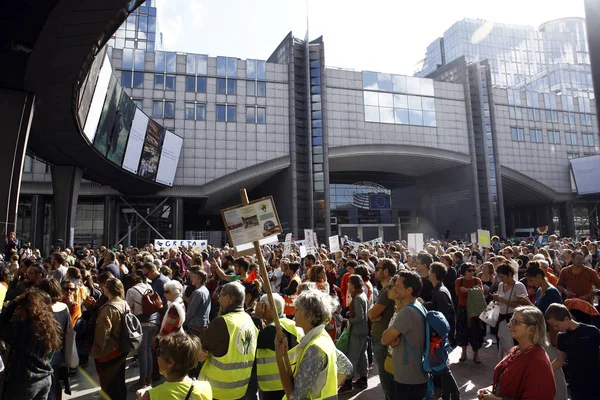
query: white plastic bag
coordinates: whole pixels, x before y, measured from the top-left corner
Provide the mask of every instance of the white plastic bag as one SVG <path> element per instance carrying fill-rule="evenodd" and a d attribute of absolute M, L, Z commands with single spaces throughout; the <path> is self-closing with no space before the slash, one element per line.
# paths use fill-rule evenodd
<path fill-rule="evenodd" d="M 500 314 L 500 305 L 495 301 L 491 301 L 487 306 L 483 312 L 481 313 L 479 317 L 483 322 L 492 327 L 496 326 L 498 322 Z"/>

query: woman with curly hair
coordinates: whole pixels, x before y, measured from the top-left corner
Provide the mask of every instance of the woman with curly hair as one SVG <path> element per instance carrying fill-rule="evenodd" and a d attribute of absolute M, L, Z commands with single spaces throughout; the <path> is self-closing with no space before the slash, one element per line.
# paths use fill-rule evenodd
<path fill-rule="evenodd" d="M 6 373 L 2 399 L 15 399 L 19 398 L 41 400 L 47 399 L 51 388 L 53 370 L 51 364 L 54 353 L 59 351 L 62 347 L 61 328 L 52 311 L 49 296 L 45 293 L 36 289 L 33 289 L 16 297 L 4 310 L 0 316 L 0 339 L 11 344 L 11 349 L 6 360 Z"/>

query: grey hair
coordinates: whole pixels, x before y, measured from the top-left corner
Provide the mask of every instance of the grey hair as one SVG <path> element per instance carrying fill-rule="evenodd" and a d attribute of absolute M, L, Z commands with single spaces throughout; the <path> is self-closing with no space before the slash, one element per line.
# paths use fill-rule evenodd
<path fill-rule="evenodd" d="M 542 254 L 536 254 L 533 256 L 533 260 L 536 261 L 545 260 L 545 256 Z"/>
<path fill-rule="evenodd" d="M 326 325 L 330 322 L 333 314 L 339 304 L 337 298 L 331 296 L 319 290 L 309 290 L 301 293 L 294 303 L 296 310 L 302 311 L 306 317 L 310 317 L 312 326 Z"/>
<path fill-rule="evenodd" d="M 238 281 L 234 281 L 223 285 L 220 293 L 222 296 L 229 295 L 232 300 L 232 307 L 238 307 L 243 306 L 245 298 L 245 289 L 243 285 Z"/>
<path fill-rule="evenodd" d="M 155 266 L 156 266 L 157 270 L 161 268 L 163 266 L 160 260 L 157 259 L 152 262 Z"/>
<path fill-rule="evenodd" d="M 142 257 L 142 262 L 147 263 L 145 262 L 153 263 L 154 261 L 154 257 L 150 254 L 151 253 L 145 252 Z"/>
<path fill-rule="evenodd" d="M 317 288 L 316 283 L 314 282 L 303 282 L 299 284 L 297 289 L 298 293 L 299 294 L 305 291 L 310 290 L 316 290 Z"/>
<path fill-rule="evenodd" d="M 164 284 L 164 291 L 169 290 L 169 292 L 177 294 L 178 297 L 181 297 L 183 293 L 183 287 L 181 283 L 175 280 L 172 280 Z"/>
<path fill-rule="evenodd" d="M 543 259 L 544 260 L 538 260 L 538 262 L 542 267 L 549 268 L 549 264 L 547 260 Z"/>
<path fill-rule="evenodd" d="M 533 327 L 533 331 L 531 335 L 531 339 L 532 343 L 541 346 L 548 346 L 548 340 L 546 334 L 546 327 L 545 318 L 541 311 L 537 307 L 533 306 L 520 306 L 515 309 L 513 313 L 520 313 L 523 317 L 524 322 L 529 326 Z"/>
<path fill-rule="evenodd" d="M 277 293 L 273 293 L 273 300 L 277 314 L 281 317 L 283 316 L 284 306 L 284 301 L 283 297 L 279 294 Z M 268 295 L 267 294 L 263 294 L 260 298 L 259 302 L 269 305 L 268 299 Z"/>

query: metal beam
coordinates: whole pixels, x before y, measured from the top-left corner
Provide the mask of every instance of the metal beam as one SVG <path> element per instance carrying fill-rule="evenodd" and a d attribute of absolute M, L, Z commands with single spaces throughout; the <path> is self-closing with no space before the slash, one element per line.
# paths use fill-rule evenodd
<path fill-rule="evenodd" d="M 115 246 L 119 245 L 125 239 L 130 236 L 130 233 L 134 231 L 140 225 L 144 222 L 162 239 L 165 239 L 151 224 L 128 203 L 126 202 L 124 198 L 120 196 L 120 199 L 136 213 L 142 220 L 141 222 L 138 222 L 136 226 L 116 243 Z M 146 216 L 148 217 L 154 214 L 170 197 L 167 197 Z"/>

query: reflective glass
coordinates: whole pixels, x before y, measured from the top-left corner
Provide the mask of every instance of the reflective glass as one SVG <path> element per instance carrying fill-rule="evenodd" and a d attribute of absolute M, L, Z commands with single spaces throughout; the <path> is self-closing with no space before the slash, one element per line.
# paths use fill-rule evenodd
<path fill-rule="evenodd" d="M 227 118 L 226 111 L 226 106 L 224 105 L 217 105 L 216 108 L 216 120 L 219 121 L 226 121 L 226 116 Z"/>
<path fill-rule="evenodd" d="M 422 111 L 410 110 L 409 111 L 409 120 L 411 125 L 423 125 L 423 115 Z"/>
<path fill-rule="evenodd" d="M 413 96 L 408 96 L 408 108 L 412 110 L 422 110 L 421 99 L 421 97 Z"/>
<path fill-rule="evenodd" d="M 154 76 L 154 89 L 164 90 L 164 75 L 160 75 L 158 74 Z"/>
<path fill-rule="evenodd" d="M 257 110 L 257 115 L 256 120 L 257 118 L 257 123 L 261 124 L 265 124 L 266 122 L 266 108 L 262 107 L 258 107 Z"/>
<path fill-rule="evenodd" d="M 133 75 L 133 88 L 141 88 L 143 87 L 144 77 L 144 73 L 142 72 L 134 72 Z"/>
<path fill-rule="evenodd" d="M 217 78 L 217 82 L 216 93 L 219 94 L 227 94 L 227 80 L 224 78 Z"/>
<path fill-rule="evenodd" d="M 407 91 L 407 85 L 406 76 L 398 75 L 392 75 L 392 81 L 393 91 L 396 92 L 406 93 Z"/>
<path fill-rule="evenodd" d="M 247 86 L 246 91 L 246 96 L 256 96 L 256 82 L 254 81 L 248 81 L 246 82 Z"/>
<path fill-rule="evenodd" d="M 175 76 L 171 75 L 167 75 L 166 78 L 165 85 L 165 89 L 168 90 L 175 90 Z"/>
<path fill-rule="evenodd" d="M 322 128 L 322 120 L 312 120 L 312 127 L 315 128 Z"/>
<path fill-rule="evenodd" d="M 320 61 L 318 60 L 313 60 L 311 61 L 310 62 L 310 67 L 313 68 L 320 68 Z"/>
<path fill-rule="evenodd" d="M 152 116 L 154 117 L 161 118 L 163 117 L 163 102 L 161 101 L 153 101 L 153 112 Z"/>
<path fill-rule="evenodd" d="M 248 78 L 255 79 L 257 74 L 256 71 L 256 60 L 246 60 L 246 77 Z"/>
<path fill-rule="evenodd" d="M 322 128 L 314 128 L 312 131 L 312 133 L 313 137 L 322 136 Z"/>
<path fill-rule="evenodd" d="M 257 60 L 257 78 L 260 79 L 266 79 L 266 61 Z"/>
<path fill-rule="evenodd" d="M 365 111 L 365 121 L 370 122 L 379 122 L 379 108 L 375 106 L 366 106 L 364 107 Z"/>
<path fill-rule="evenodd" d="M 394 100 L 394 107 L 397 108 L 403 108 L 407 109 L 408 107 L 408 97 L 405 95 L 393 94 Z"/>
<path fill-rule="evenodd" d="M 174 118 L 175 116 L 175 102 L 173 101 L 167 101 L 165 102 L 164 113 L 164 118 Z"/>
<path fill-rule="evenodd" d="M 320 94 L 321 92 L 321 87 L 320 85 L 318 86 L 312 86 L 311 89 L 311 93 L 314 94 Z"/>
<path fill-rule="evenodd" d="M 227 94 L 234 95 L 237 93 L 237 80 L 235 79 L 228 79 L 227 82 Z"/>
<path fill-rule="evenodd" d="M 313 149 L 313 154 L 318 155 L 320 154 L 321 156 L 323 153 L 323 147 L 321 146 L 314 146 Z"/>
<path fill-rule="evenodd" d="M 123 55 L 122 68 L 125 69 L 132 69 L 133 67 L 133 49 L 129 49 L 125 48 L 127 49 L 123 49 Z"/>
<path fill-rule="evenodd" d="M 249 123 L 255 123 L 256 121 L 256 111 L 255 107 L 251 106 L 248 106 L 246 109 L 246 122 Z"/>
<path fill-rule="evenodd" d="M 394 113 L 395 121 L 396 124 L 403 124 L 408 125 L 409 123 L 409 113 L 407 109 L 394 109 Z"/>
<path fill-rule="evenodd" d="M 320 94 L 318 95 L 312 95 L 311 97 L 311 101 L 314 102 L 320 102 L 321 100 L 321 96 Z"/>
<path fill-rule="evenodd" d="M 132 100 L 135 104 L 137 108 L 142 109 L 143 107 L 143 100 L 141 99 L 132 99 Z"/>
<path fill-rule="evenodd" d="M 377 81 L 379 90 L 392 92 L 391 91 L 393 90 L 392 85 L 392 78 L 391 74 L 378 73 L 377 76 Z"/>
<path fill-rule="evenodd" d="M 196 104 L 196 120 L 206 120 L 206 105 L 204 104 Z"/>
<path fill-rule="evenodd" d="M 130 71 L 121 71 L 121 85 L 126 88 L 131 88 L 132 86 L 132 72 Z"/>
<path fill-rule="evenodd" d="M 407 85 L 407 93 L 420 95 L 421 94 L 420 83 L 420 79 L 416 77 L 412 77 L 408 76 L 406 77 Z"/>
<path fill-rule="evenodd" d="M 186 73 L 189 74 L 196 74 L 196 55 L 190 54 L 189 53 L 186 57 Z"/>
<path fill-rule="evenodd" d="M 320 111 L 314 111 L 312 114 L 312 118 L 315 119 L 321 119 L 322 117 L 322 112 Z"/>
<path fill-rule="evenodd" d="M 234 105 L 228 105 L 227 108 L 227 121 L 230 122 L 236 122 L 236 106 Z"/>
<path fill-rule="evenodd" d="M 138 18 L 138 29 L 141 31 L 147 31 L 148 25 L 148 17 L 146 16 L 141 16 L 141 14 Z"/>
<path fill-rule="evenodd" d="M 160 72 L 164 72 L 165 68 L 165 53 L 161 51 L 156 51 L 155 54 L 155 71 Z"/>
<path fill-rule="evenodd" d="M 206 93 L 207 87 L 207 78 L 205 77 L 197 77 L 197 86 L 196 91 L 199 93 Z"/>
<path fill-rule="evenodd" d="M 429 111 L 423 111 L 423 125 L 426 126 L 435 127 L 436 125 L 436 116 L 435 112 Z"/>
<path fill-rule="evenodd" d="M 311 78 L 311 85 L 321 85 L 321 78 L 319 77 L 315 77 L 317 78 Z"/>
<path fill-rule="evenodd" d="M 223 77 L 227 75 L 227 58 L 225 57 L 219 57 L 221 56 L 217 57 L 217 76 L 223 76 Z"/>
<path fill-rule="evenodd" d="M 379 106 L 382 107 L 392 107 L 394 106 L 393 95 L 390 93 L 379 93 Z"/>
<path fill-rule="evenodd" d="M 145 67 L 144 68 L 145 56 L 145 51 L 143 50 L 135 50 L 134 55 L 134 69 L 139 71 L 143 71 Z"/>
<path fill-rule="evenodd" d="M 185 109 L 184 118 L 187 120 L 194 120 L 195 118 L 195 104 L 193 103 L 185 103 Z"/>
<path fill-rule="evenodd" d="M 196 77 L 194 76 L 186 76 L 186 80 L 185 87 L 186 92 L 195 92 L 196 90 L 195 86 L 196 84 Z"/>
<path fill-rule="evenodd" d="M 435 102 L 434 98 L 424 97 L 422 97 L 421 100 L 422 105 L 422 109 L 428 111 L 435 111 Z"/>
<path fill-rule="evenodd" d="M 310 76 L 313 77 L 317 77 L 321 75 L 321 73 L 320 69 L 311 69 Z"/>
<path fill-rule="evenodd" d="M 175 73 L 176 71 L 176 53 L 172 52 L 168 52 L 167 54 L 166 52 L 166 72 L 170 72 Z"/>
<path fill-rule="evenodd" d="M 363 79 L 363 89 L 372 90 L 378 90 L 377 76 L 377 72 L 368 72 L 366 71 L 362 73 Z"/>
<path fill-rule="evenodd" d="M 394 123 L 394 115 L 393 108 L 381 107 L 379 108 L 380 112 L 380 122 L 383 123 Z"/>
<path fill-rule="evenodd" d="M 208 57 L 205 55 L 198 55 L 197 58 L 197 72 L 195 72 L 199 75 L 206 75 L 207 73 L 207 67 Z"/>
<path fill-rule="evenodd" d="M 227 76 L 230 77 L 237 77 L 237 59 L 235 58 L 227 58 Z"/>
<path fill-rule="evenodd" d="M 313 145 L 316 146 L 322 146 L 323 142 L 323 138 L 321 137 L 313 137 L 312 142 Z"/>
<path fill-rule="evenodd" d="M 363 92 L 364 96 L 364 104 L 367 106 L 378 106 L 379 104 L 379 100 L 378 93 L 376 92 L 365 91 Z"/>
<path fill-rule="evenodd" d="M 257 82 L 257 93 L 258 97 L 265 97 L 266 95 L 266 82 L 259 82 L 261 81 Z"/>
<path fill-rule="evenodd" d="M 421 90 L 421 94 L 423 95 L 430 96 L 434 96 L 434 85 L 433 81 L 434 80 L 421 78 L 420 80 Z"/>

